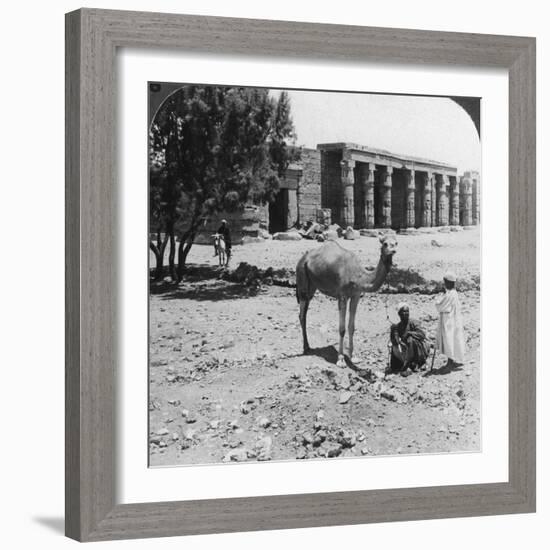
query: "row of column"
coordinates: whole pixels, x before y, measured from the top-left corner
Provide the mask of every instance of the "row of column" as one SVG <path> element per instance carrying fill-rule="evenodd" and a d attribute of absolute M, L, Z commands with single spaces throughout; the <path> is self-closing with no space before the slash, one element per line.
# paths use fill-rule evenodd
<path fill-rule="evenodd" d="M 455 176 L 451 180 L 447 175 L 427 172 L 422 172 L 422 193 L 421 226 L 471 225 L 479 222 L 472 219 L 472 181 L 464 177 L 460 185 Z M 363 219 L 366 228 L 375 228 L 375 198 L 374 194 L 375 178 L 375 163 L 361 163 L 358 176 L 363 198 Z M 355 206 L 354 202 L 355 184 L 354 172 L 355 161 L 344 159 L 341 163 L 341 176 L 343 187 L 343 220 L 346 226 L 355 226 Z M 381 191 L 381 228 L 390 228 L 392 224 L 392 184 L 393 166 L 383 166 L 381 173 L 380 183 Z M 414 170 L 406 170 L 406 228 L 414 228 L 416 224 L 416 176 Z"/>

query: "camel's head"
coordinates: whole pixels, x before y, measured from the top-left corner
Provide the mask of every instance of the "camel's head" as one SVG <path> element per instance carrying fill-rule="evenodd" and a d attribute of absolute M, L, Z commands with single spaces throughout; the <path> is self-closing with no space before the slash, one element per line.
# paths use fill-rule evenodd
<path fill-rule="evenodd" d="M 396 253 L 398 244 L 396 238 L 390 235 L 380 236 L 381 248 L 381 258 L 385 265 L 388 270 L 391 268 L 394 254 Z"/>

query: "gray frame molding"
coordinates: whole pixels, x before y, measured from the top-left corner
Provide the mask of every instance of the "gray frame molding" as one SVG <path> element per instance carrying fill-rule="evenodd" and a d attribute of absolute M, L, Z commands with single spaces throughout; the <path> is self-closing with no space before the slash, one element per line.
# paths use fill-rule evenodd
<path fill-rule="evenodd" d="M 535 38 L 194 16 L 154 13 L 83 9 L 66 15 L 66 535 L 84 541 L 353 524 L 375 522 L 535 512 L 535 56 Z M 213 53 L 239 53 L 252 55 L 476 66 L 506 68 L 509 72 L 509 209 L 510 231 L 509 270 L 509 385 L 509 481 L 504 483 L 206 500 L 133 504 L 115 504 L 114 434 L 116 345 L 114 267 L 116 254 L 113 239 L 116 209 L 115 146 L 115 58 L 117 47 L 174 48 Z"/>

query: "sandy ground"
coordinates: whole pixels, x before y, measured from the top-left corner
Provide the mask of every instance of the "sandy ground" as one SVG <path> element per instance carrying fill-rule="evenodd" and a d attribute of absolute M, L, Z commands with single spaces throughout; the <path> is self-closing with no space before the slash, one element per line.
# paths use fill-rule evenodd
<path fill-rule="evenodd" d="M 444 356 L 436 356 L 434 368 L 405 377 L 384 374 L 388 359 L 388 312 L 393 322 L 397 321 L 396 304 L 404 299 L 410 303 L 411 314 L 432 337 L 436 329 L 435 296 L 416 292 L 404 294 L 372 293 L 362 298 L 357 315 L 355 345 L 360 361 L 343 369 L 337 367 L 338 316 L 336 301 L 318 293 L 312 300 L 308 316 L 308 332 L 313 355 L 303 356 L 295 289 L 268 284 L 252 289 L 247 285 L 221 280 L 217 269 L 209 269 L 210 276 L 189 276 L 177 287 L 164 283 L 152 285 L 150 307 L 150 466 L 250 460 L 286 460 L 353 456 L 480 451 L 479 289 L 460 292 L 466 335 L 466 360 L 463 366 L 449 372 Z M 479 281 L 479 230 L 398 237 L 399 247 L 394 264 L 403 273 L 411 270 L 420 277 L 422 287 L 440 279 L 445 270 L 454 269 L 462 281 Z M 268 241 L 235 247 L 232 268 L 244 261 L 264 269 L 269 267 L 293 270 L 297 261 L 308 248 L 322 245 L 311 241 L 287 242 Z M 364 237 L 356 241 L 339 241 L 342 245 L 356 252 L 368 267 L 377 263 L 379 245 L 376 238 Z M 194 246 L 189 256 L 190 263 L 216 265 L 211 246 Z"/>

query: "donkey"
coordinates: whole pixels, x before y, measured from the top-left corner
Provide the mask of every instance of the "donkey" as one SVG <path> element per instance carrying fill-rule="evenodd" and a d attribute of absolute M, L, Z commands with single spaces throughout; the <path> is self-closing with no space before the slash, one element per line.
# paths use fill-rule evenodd
<path fill-rule="evenodd" d="M 215 252 L 218 256 L 219 266 L 227 266 L 227 261 L 226 246 L 225 241 L 223 235 L 217 233 L 212 235 L 214 239 L 214 244 Z"/>

